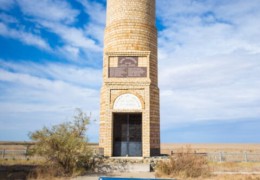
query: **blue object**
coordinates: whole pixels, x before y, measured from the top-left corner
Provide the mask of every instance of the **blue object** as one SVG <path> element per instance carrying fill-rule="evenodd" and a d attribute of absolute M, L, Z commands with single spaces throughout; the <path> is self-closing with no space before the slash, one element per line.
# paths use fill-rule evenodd
<path fill-rule="evenodd" d="M 151 178 L 123 178 L 109 177 L 99 177 L 99 180 L 172 180 L 170 179 L 165 179 Z"/>

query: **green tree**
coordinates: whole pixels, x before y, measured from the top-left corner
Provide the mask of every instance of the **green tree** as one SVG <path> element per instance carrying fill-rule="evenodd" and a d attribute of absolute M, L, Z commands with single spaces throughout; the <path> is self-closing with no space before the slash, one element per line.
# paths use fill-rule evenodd
<path fill-rule="evenodd" d="M 87 130 L 87 126 L 90 121 L 90 117 L 83 112 L 78 108 L 72 122 L 68 122 L 57 125 L 50 128 L 45 127 L 42 129 L 34 132 L 30 134 L 30 139 L 36 142 L 33 148 L 33 153 L 40 156 L 46 158 L 47 162 L 56 168 L 62 170 L 65 175 L 70 175 L 79 170 L 83 168 L 88 168 L 90 160 L 92 156 L 92 151 L 88 145 L 88 140 L 85 135 Z"/>

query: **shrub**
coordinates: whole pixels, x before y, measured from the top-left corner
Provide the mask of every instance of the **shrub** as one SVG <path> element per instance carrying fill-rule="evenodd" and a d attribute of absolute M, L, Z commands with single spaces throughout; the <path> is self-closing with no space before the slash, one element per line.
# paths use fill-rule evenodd
<path fill-rule="evenodd" d="M 87 139 L 85 135 L 87 129 L 86 127 L 89 123 L 91 117 L 88 116 L 79 109 L 77 109 L 77 113 L 74 117 L 73 122 L 68 122 L 57 125 L 50 128 L 45 127 L 42 129 L 37 131 L 30 134 L 30 138 L 36 143 L 32 150 L 34 154 L 38 155 L 45 158 L 47 163 L 46 166 L 53 168 L 58 170 L 59 172 L 55 174 L 71 175 L 75 172 L 79 171 L 84 168 L 84 169 L 88 168 L 92 152 L 87 143 Z"/>
<path fill-rule="evenodd" d="M 159 176 L 168 176 L 173 177 L 173 176 L 189 178 L 187 177 L 194 177 L 194 178 L 202 176 L 206 176 L 210 175 L 210 171 L 207 159 L 204 157 L 193 153 L 191 147 L 186 147 L 188 148 L 182 149 L 173 155 L 169 157 L 169 159 L 165 161 L 161 161 L 157 164 L 156 169 L 156 175 Z"/>

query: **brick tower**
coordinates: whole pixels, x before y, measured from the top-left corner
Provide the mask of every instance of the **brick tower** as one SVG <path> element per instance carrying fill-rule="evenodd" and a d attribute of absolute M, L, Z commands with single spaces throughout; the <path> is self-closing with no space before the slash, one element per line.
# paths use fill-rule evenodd
<path fill-rule="evenodd" d="M 107 14 L 104 45 L 103 72 L 103 82 L 101 92 L 100 132 L 99 146 L 103 151 L 105 156 L 113 157 L 118 156 L 150 157 L 160 154 L 160 124 L 159 97 L 157 63 L 157 30 L 155 24 L 155 0 L 107 0 Z"/>

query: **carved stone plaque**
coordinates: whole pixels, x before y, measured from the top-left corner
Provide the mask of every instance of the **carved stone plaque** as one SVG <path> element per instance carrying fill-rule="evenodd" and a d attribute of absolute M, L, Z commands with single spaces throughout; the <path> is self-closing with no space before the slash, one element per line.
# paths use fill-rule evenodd
<path fill-rule="evenodd" d="M 138 57 L 119 57 L 118 60 L 118 67 L 138 67 Z"/>
<path fill-rule="evenodd" d="M 118 67 L 109 67 L 109 77 L 123 78 L 132 77 L 130 78 L 137 77 L 147 77 L 147 68 L 145 67 L 138 67 L 138 57 L 118 57 Z"/>
<path fill-rule="evenodd" d="M 142 106 L 140 101 L 138 97 L 132 94 L 127 93 L 129 94 L 124 94 L 118 97 L 117 98 L 114 103 L 113 108 L 113 109 L 118 110 L 137 110 L 142 109 Z"/>
<path fill-rule="evenodd" d="M 110 69 L 109 75 L 111 76 L 109 77 L 127 77 L 128 71 L 127 73 L 127 68 L 121 67 L 112 67 L 108 68 Z"/>
<path fill-rule="evenodd" d="M 137 67 L 135 68 L 128 68 L 128 77 L 146 77 L 147 72 L 147 68 L 145 67 Z"/>

